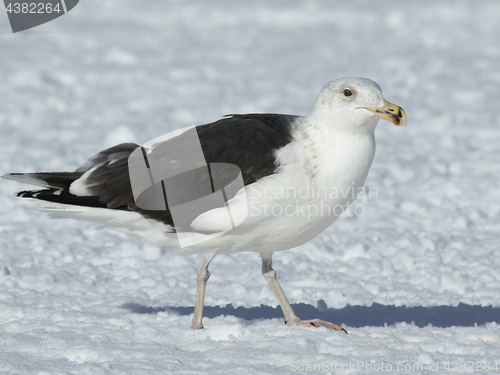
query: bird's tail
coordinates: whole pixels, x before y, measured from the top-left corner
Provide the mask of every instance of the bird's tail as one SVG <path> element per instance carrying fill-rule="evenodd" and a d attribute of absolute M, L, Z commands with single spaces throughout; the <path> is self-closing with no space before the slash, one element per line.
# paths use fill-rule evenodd
<path fill-rule="evenodd" d="M 28 198 L 34 198 L 39 200 L 70 205 L 107 208 L 109 206 L 102 201 L 100 195 L 102 189 L 106 182 L 106 176 L 111 175 L 116 178 L 116 175 L 122 176 L 120 181 L 128 182 L 128 173 L 119 174 L 122 169 L 126 168 L 128 157 L 135 148 L 140 146 L 130 143 L 125 143 L 107 149 L 100 152 L 92 157 L 74 172 L 51 172 L 29 173 L 10 173 L 1 177 L 20 182 L 39 186 L 45 188 L 42 190 L 28 190 L 17 193 L 17 197 Z M 128 199 L 124 199 L 111 208 L 125 208 Z M 97 170 L 95 179 L 88 184 L 87 177 L 95 170 Z M 126 183 L 118 185 L 127 188 Z"/>
<path fill-rule="evenodd" d="M 70 185 L 84 174 L 83 170 L 82 172 L 58 172 L 48 173 L 44 172 L 38 173 L 13 173 L 2 176 L 3 178 L 23 183 L 40 186 L 46 188 L 41 190 L 27 190 L 18 192 L 16 196 L 24 198 L 33 198 L 44 201 L 80 206 L 95 207 L 106 207 L 99 201 L 98 197 L 90 196 L 75 196 L 69 192 Z"/>
<path fill-rule="evenodd" d="M 126 206 L 115 209 L 108 209 L 106 205 L 100 201 L 98 196 L 77 196 L 69 192 L 70 186 L 74 181 L 82 177 L 85 171 L 77 172 L 35 173 L 13 173 L 2 176 L 3 178 L 44 187 L 40 190 L 24 191 L 17 193 L 18 197 L 35 199 L 32 203 L 31 208 L 49 213 L 52 217 L 67 218 L 90 221 L 115 230 L 142 238 L 151 244 L 165 246 L 167 239 L 177 245 L 176 236 L 171 226 L 145 219 L 141 214 L 127 210 Z"/>
<path fill-rule="evenodd" d="M 13 173 L 7 174 L 1 177 L 3 178 L 33 185 L 35 185 L 47 188 L 60 190 L 61 189 L 69 189 L 69 187 L 74 181 L 82 176 L 84 172 L 42 172 L 40 173 Z"/>

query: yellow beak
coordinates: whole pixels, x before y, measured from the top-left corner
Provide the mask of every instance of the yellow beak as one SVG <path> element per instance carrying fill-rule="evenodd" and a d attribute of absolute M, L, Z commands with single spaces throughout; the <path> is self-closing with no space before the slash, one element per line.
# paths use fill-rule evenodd
<path fill-rule="evenodd" d="M 400 107 L 387 101 L 384 99 L 384 107 L 359 107 L 369 111 L 373 113 L 376 118 L 383 119 L 389 121 L 398 126 L 406 126 L 407 122 L 407 117 L 405 111 Z"/>

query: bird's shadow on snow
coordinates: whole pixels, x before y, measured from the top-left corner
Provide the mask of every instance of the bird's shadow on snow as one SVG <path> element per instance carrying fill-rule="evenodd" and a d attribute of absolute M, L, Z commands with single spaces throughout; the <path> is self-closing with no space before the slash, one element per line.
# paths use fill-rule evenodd
<path fill-rule="evenodd" d="M 465 327 L 484 324 L 490 322 L 500 323 L 500 308 L 489 306 L 474 306 L 461 303 L 457 306 L 414 307 L 383 305 L 375 303 L 371 306 L 348 306 L 339 309 L 329 308 L 323 300 L 319 300 L 316 307 L 306 304 L 291 304 L 297 315 L 303 319 L 309 319 L 316 318 L 351 327 L 380 326 L 390 325 L 401 322 L 409 323 L 413 322 L 419 327 L 430 325 L 443 328 L 455 326 L 461 326 Z M 283 315 L 280 307 L 272 307 L 264 305 L 249 308 L 243 307 L 235 308 L 229 304 L 224 307 L 214 306 L 204 306 L 204 317 L 211 318 L 219 316 L 230 315 L 247 320 L 279 318 L 283 319 Z M 121 307 L 133 313 L 144 314 L 156 314 L 160 312 L 170 312 L 182 315 L 189 315 L 193 313 L 194 307 L 151 307 L 133 303 L 125 303 Z"/>

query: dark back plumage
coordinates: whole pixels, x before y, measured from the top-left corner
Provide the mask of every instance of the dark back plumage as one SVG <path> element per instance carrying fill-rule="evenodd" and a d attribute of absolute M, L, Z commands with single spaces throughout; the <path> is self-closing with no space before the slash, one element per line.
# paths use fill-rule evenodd
<path fill-rule="evenodd" d="M 132 143 L 126 143 L 109 148 L 95 155 L 74 172 L 23 174 L 11 174 L 4 177 L 23 182 L 32 183 L 49 188 L 44 190 L 19 192 L 17 196 L 33 198 L 59 203 L 92 207 L 135 211 L 148 218 L 154 219 L 173 226 L 173 220 L 169 209 L 159 211 L 145 210 L 135 205 L 130 179 L 128 165 L 128 157 L 139 146 Z M 292 139 L 291 130 L 297 116 L 272 114 L 249 114 L 245 115 L 231 115 L 213 123 L 197 126 L 196 129 L 206 163 L 228 163 L 237 165 L 241 171 L 244 185 L 249 185 L 275 172 L 277 168 L 275 157 L 275 151 L 287 145 Z M 71 184 L 92 168 L 95 169 L 86 177 L 85 186 L 89 196 L 76 196 L 69 192 Z M 167 142 L 176 142 L 174 137 Z"/>

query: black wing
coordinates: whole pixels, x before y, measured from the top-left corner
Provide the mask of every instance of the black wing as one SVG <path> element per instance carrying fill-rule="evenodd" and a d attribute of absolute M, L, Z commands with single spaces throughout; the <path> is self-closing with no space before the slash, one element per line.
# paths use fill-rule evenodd
<path fill-rule="evenodd" d="M 12 174 L 3 177 L 33 183 L 34 178 L 45 182 L 36 184 L 51 188 L 39 191 L 24 191 L 17 196 L 34 198 L 61 203 L 94 207 L 135 211 L 146 217 L 174 226 L 172 216 L 169 209 L 159 211 L 142 209 L 135 204 L 129 175 L 128 156 L 140 146 L 128 143 L 116 146 L 103 151 L 94 156 L 75 172 L 26 174 Z M 292 140 L 291 129 L 298 116 L 271 114 L 249 114 L 245 115 L 231 115 L 216 122 L 195 127 L 198 135 L 206 163 L 228 163 L 237 165 L 241 171 L 244 185 L 253 183 L 264 177 L 272 174 L 276 169 L 275 151 L 283 147 Z M 89 194 L 84 197 L 72 195 L 69 191 L 69 185 L 91 168 L 95 168 L 85 180 L 85 186 Z M 48 183 L 49 178 L 59 183 L 52 185 Z M 176 138 L 172 138 L 168 142 L 175 146 Z M 200 183 L 199 179 L 192 183 Z M 191 214 L 186 212 L 187 217 Z"/>
<path fill-rule="evenodd" d="M 274 155 L 275 151 L 283 147 L 292 140 L 291 127 L 298 116 L 270 114 L 250 114 L 248 115 L 233 115 L 210 124 L 198 126 L 197 130 L 205 158 L 208 163 L 229 163 L 237 165 L 241 170 L 245 186 L 273 173 L 277 167 Z"/>

